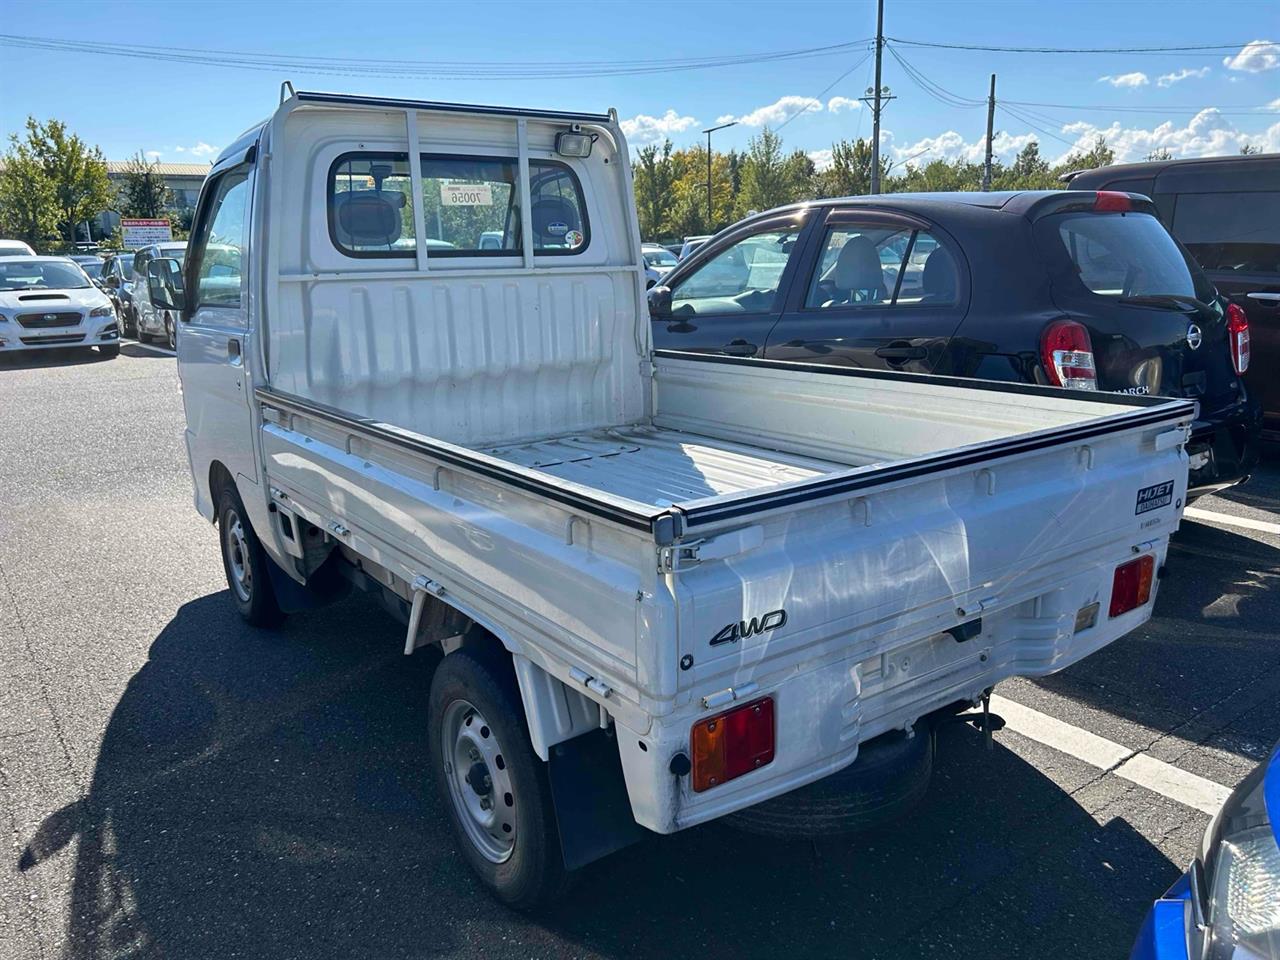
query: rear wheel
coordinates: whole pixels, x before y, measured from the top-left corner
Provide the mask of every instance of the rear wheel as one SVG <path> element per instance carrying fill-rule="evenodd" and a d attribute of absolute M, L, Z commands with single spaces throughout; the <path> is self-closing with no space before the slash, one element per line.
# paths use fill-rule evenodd
<path fill-rule="evenodd" d="M 513 675 L 501 664 L 464 650 L 447 656 L 437 669 L 431 686 L 429 709 L 431 763 L 441 799 L 446 805 L 460 846 L 471 868 L 499 900 L 518 909 L 536 909 L 562 893 L 566 880 L 545 764 L 532 751 Z"/>
<path fill-rule="evenodd" d="M 233 487 L 228 486 L 221 492 L 218 526 L 224 570 L 233 601 L 242 617 L 252 626 L 267 627 L 277 625 L 283 618 L 271 583 L 267 565 L 271 563 L 251 526 L 242 504 Z"/>

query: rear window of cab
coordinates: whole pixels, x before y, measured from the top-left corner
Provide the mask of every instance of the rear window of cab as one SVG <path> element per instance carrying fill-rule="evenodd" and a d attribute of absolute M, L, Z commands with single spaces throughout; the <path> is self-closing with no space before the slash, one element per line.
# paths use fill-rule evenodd
<path fill-rule="evenodd" d="M 423 200 L 422 220 L 429 257 L 515 257 L 524 254 L 517 158 L 425 154 L 420 157 Z M 361 258 L 414 257 L 417 247 L 415 214 L 408 154 L 355 152 L 340 155 L 330 167 L 328 182 L 328 223 L 332 242 L 346 256 Z M 558 161 L 530 160 L 529 169 L 533 254 L 540 256 L 581 254 L 590 243 L 590 230 L 580 182 L 570 167 Z"/>

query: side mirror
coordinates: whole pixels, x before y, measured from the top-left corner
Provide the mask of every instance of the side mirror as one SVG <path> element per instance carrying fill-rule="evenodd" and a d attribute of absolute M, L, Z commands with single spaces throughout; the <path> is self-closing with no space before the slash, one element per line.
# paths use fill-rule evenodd
<path fill-rule="evenodd" d="M 105 277 L 105 283 L 107 287 L 115 288 L 119 286 L 119 278 L 113 273 Z"/>
<path fill-rule="evenodd" d="M 175 258 L 160 258 L 151 261 L 148 267 L 147 283 L 149 296 L 154 306 L 182 313 L 185 307 L 185 291 L 183 285 L 181 265 Z"/>
<path fill-rule="evenodd" d="M 647 297 L 650 316 L 651 320 L 668 320 L 672 318 L 672 292 L 670 288 L 664 285 L 656 285 L 649 290 Z"/>

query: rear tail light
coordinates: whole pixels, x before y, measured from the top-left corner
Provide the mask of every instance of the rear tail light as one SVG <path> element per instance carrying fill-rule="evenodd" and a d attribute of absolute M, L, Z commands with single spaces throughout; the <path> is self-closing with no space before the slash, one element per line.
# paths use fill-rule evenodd
<path fill-rule="evenodd" d="M 1242 375 L 1247 371 L 1250 360 L 1250 335 L 1248 319 L 1246 313 L 1238 304 L 1230 303 L 1227 308 L 1228 332 L 1233 366 L 1237 375 Z"/>
<path fill-rule="evenodd" d="M 774 701 L 766 697 L 696 723 L 691 730 L 692 780 L 694 792 L 701 792 L 766 765 L 775 758 Z"/>
<path fill-rule="evenodd" d="M 1072 389 L 1097 390 L 1096 370 L 1091 342 L 1087 329 L 1079 322 L 1068 320 L 1057 320 L 1046 327 L 1041 338 L 1041 357 L 1046 375 L 1053 385 Z"/>
<path fill-rule="evenodd" d="M 1154 558 L 1150 553 L 1115 568 L 1109 612 L 1109 616 L 1113 618 L 1146 604 L 1150 598 L 1154 572 Z"/>
<path fill-rule="evenodd" d="M 1123 192 L 1109 191 L 1097 191 L 1093 209 L 1098 212 L 1130 212 L 1133 207 L 1131 198 Z"/>

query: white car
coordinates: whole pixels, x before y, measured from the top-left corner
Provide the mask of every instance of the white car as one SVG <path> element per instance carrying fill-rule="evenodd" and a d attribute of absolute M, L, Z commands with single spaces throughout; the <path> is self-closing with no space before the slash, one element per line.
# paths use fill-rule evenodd
<path fill-rule="evenodd" d="M 0 239 L 0 257 L 27 256 L 35 256 L 35 252 L 29 245 L 22 241 L 12 240 Z"/>
<path fill-rule="evenodd" d="M 137 337 L 140 342 L 148 343 L 155 338 L 163 338 L 171 349 L 176 349 L 177 320 L 173 312 L 157 308 L 151 303 L 147 281 L 147 269 L 152 260 L 163 258 L 172 258 L 180 261 L 184 258 L 187 244 L 183 241 L 154 244 L 138 250 L 134 257 L 132 291 Z"/>
<path fill-rule="evenodd" d="M 37 349 L 79 347 L 96 347 L 105 357 L 116 357 L 119 352 L 119 334 L 114 307 L 109 297 L 93 284 L 81 268 L 69 259 L 58 257 L 13 256 L 0 259 L 0 355 Z"/>
<path fill-rule="evenodd" d="M 643 244 L 641 252 L 645 267 L 646 289 L 651 288 L 660 282 L 678 263 L 677 258 L 665 247 L 654 244 Z"/>

